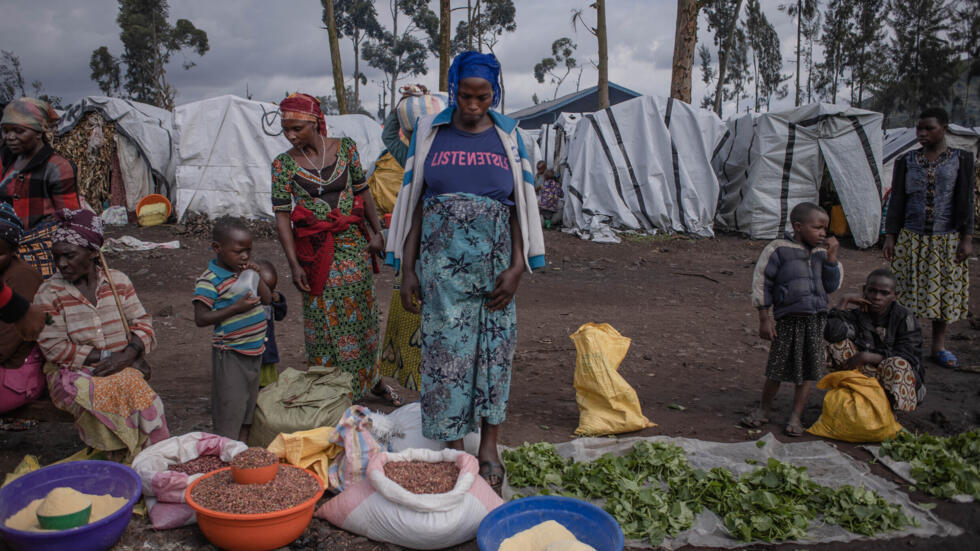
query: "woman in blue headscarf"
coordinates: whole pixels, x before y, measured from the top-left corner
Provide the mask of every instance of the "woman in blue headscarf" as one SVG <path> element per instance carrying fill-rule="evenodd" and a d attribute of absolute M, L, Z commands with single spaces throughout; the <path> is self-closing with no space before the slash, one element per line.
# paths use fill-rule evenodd
<path fill-rule="evenodd" d="M 395 206 L 389 236 L 387 260 L 402 271 L 401 299 L 406 311 L 421 312 L 421 381 L 423 434 L 428 438 L 448 442 L 451 448 L 462 449 L 464 434 L 480 430 L 480 474 L 498 490 L 505 473 L 496 450 L 499 426 L 505 419 L 513 356 L 517 341 L 515 295 L 523 273 L 544 265 L 544 248 L 530 162 L 514 121 L 490 109 L 500 103 L 499 64 L 493 55 L 469 51 L 456 56 L 449 71 L 449 107 L 439 114 L 419 119 L 410 144 L 404 183 Z"/>

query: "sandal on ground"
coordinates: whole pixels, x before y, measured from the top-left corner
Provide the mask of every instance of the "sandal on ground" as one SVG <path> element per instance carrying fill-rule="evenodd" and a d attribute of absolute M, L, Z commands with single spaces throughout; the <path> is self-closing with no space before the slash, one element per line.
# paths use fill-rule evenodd
<path fill-rule="evenodd" d="M 398 407 L 403 406 L 403 401 L 399 394 L 394 389 L 391 385 L 382 383 L 382 391 L 378 392 L 372 389 L 372 394 L 383 399 L 393 406 Z"/>
<path fill-rule="evenodd" d="M 757 428 L 769 423 L 769 419 L 759 407 L 747 415 L 739 420 L 739 424 L 748 428 Z"/>
<path fill-rule="evenodd" d="M 505 474 L 505 470 L 502 464 L 491 461 L 479 461 L 479 474 L 491 487 L 498 495 L 500 494 Z"/>
<path fill-rule="evenodd" d="M 957 357 L 951 352 L 945 349 L 937 352 L 930 356 L 931 360 L 941 366 L 950 369 L 959 369 L 959 363 Z"/>
<path fill-rule="evenodd" d="M 789 422 L 784 429 L 784 434 L 791 437 L 799 437 L 804 434 L 804 430 L 801 422 L 797 421 L 795 422 Z"/>

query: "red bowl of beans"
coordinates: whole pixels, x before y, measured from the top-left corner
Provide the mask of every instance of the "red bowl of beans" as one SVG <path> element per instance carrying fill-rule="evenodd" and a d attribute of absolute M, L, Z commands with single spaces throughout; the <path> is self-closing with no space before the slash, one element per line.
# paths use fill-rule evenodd
<path fill-rule="evenodd" d="M 213 544 L 221 548 L 242 551 L 267 551 L 288 545 L 304 532 L 311 521 L 315 506 L 324 491 L 324 483 L 318 476 L 304 469 L 281 463 L 274 478 L 265 484 L 237 484 L 232 476 L 230 467 L 211 472 L 192 482 L 185 491 L 185 501 L 197 514 L 197 523 L 205 537 Z"/>

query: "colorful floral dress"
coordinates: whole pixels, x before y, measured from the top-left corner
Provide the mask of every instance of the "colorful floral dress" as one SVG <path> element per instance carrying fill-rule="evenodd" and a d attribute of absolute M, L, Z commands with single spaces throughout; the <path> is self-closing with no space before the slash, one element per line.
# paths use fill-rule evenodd
<path fill-rule="evenodd" d="M 373 274 L 369 267 L 370 257 L 366 250 L 367 242 L 358 224 L 352 223 L 345 229 L 333 234 L 333 254 L 321 293 L 303 293 L 303 308 L 305 344 L 308 365 L 336 366 L 352 375 L 352 399 L 357 400 L 376 384 L 380 377 L 378 359 L 379 354 L 378 313 L 375 300 Z M 300 207 L 309 211 L 316 220 L 326 221 L 339 217 L 350 217 L 356 209 L 356 196 L 367 188 L 365 175 L 360 164 L 355 142 L 348 138 L 343 138 L 338 148 L 336 163 L 317 174 L 299 166 L 288 153 L 280 154 L 272 164 L 272 202 L 274 211 L 292 213 Z M 335 206 L 329 203 L 329 197 L 313 196 L 319 190 L 327 190 L 341 186 Z M 322 246 L 327 244 L 324 237 L 317 237 L 317 243 Z M 326 265 L 313 268 L 325 271 Z"/>

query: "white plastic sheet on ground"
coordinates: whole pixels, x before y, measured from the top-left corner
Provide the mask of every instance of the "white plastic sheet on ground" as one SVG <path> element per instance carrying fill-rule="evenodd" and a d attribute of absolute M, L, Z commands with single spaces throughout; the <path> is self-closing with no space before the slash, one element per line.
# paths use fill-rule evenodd
<path fill-rule="evenodd" d="M 894 459 L 892 457 L 881 454 L 881 446 L 873 445 L 861 446 L 874 456 L 877 461 L 883 464 L 898 476 L 911 484 L 915 484 L 915 480 L 911 473 L 912 467 L 910 463 Z M 949 499 L 958 503 L 969 503 L 974 501 L 973 496 L 966 494 L 958 494 Z"/>
<path fill-rule="evenodd" d="M 791 230 L 788 214 L 796 204 L 803 202 L 818 203 L 820 186 L 825 166 L 833 180 L 856 244 L 866 248 L 878 242 L 883 184 L 881 114 L 854 108 L 819 103 L 799 107 L 789 111 L 763 114 L 754 120 L 754 132 L 749 134 L 750 128 L 744 116 L 736 119 L 740 127 L 726 155 L 727 162 L 715 158 L 715 169 L 718 173 L 723 192 L 719 198 L 719 228 L 746 233 L 754 239 L 774 239 Z"/>
<path fill-rule="evenodd" d="M 715 467 L 724 467 L 738 476 L 756 469 L 771 457 L 786 463 L 806 467 L 809 475 L 816 483 L 831 487 L 845 485 L 862 486 L 876 491 L 889 502 L 902 505 L 908 515 L 918 520 L 920 526 L 878 535 L 872 538 L 849 532 L 838 526 L 813 523 L 809 531 L 811 538 L 794 543 L 809 544 L 909 537 L 955 536 L 962 533 L 961 529 L 918 506 L 894 484 L 871 473 L 868 465 L 857 461 L 825 442 L 815 441 L 783 444 L 769 434 L 760 439 L 767 444 L 760 448 L 755 441 L 731 443 L 712 442 L 686 438 L 660 436 L 615 439 L 601 438 L 584 438 L 556 445 L 556 450 L 561 456 L 579 461 L 591 461 L 606 453 L 620 455 L 629 451 L 634 443 L 641 440 L 658 441 L 676 445 L 687 451 L 687 460 L 692 467 L 708 470 Z M 692 528 L 671 539 L 665 539 L 661 547 L 673 550 L 687 545 L 712 548 L 734 548 L 748 546 L 762 542 L 742 542 L 731 537 L 720 518 L 708 509 L 698 515 Z M 648 549 L 653 548 L 647 540 L 627 540 L 627 546 Z M 503 489 L 503 497 L 508 500 L 517 492 L 505 482 Z M 759 464 L 750 466 L 745 459 L 755 459 Z"/>
<path fill-rule="evenodd" d="M 277 110 L 277 105 L 228 95 L 178 106 L 175 112 L 175 122 L 180 134 L 178 146 L 177 190 L 175 206 L 178 220 L 188 211 L 204 213 L 213 218 L 229 216 L 268 220 L 272 218 L 271 193 L 271 163 L 276 156 L 290 148 L 288 141 L 282 136 L 279 118 L 273 115 Z M 382 150 L 381 126 L 369 117 L 361 115 L 326 116 L 329 137 L 351 137 L 357 144 L 361 164 L 367 174 L 373 170 L 374 163 Z M 268 114 L 264 130 L 262 117 Z"/>
<path fill-rule="evenodd" d="M 563 182 L 566 198 L 562 223 L 581 238 L 590 239 L 597 235 L 604 240 L 608 238 L 607 228 L 648 232 L 655 229 L 688 233 L 705 237 L 713 236 L 712 225 L 718 197 L 718 180 L 709 162 L 728 130 L 714 113 L 696 108 L 675 99 L 656 96 L 643 96 L 585 116 L 577 125 L 568 147 L 568 171 Z"/>

